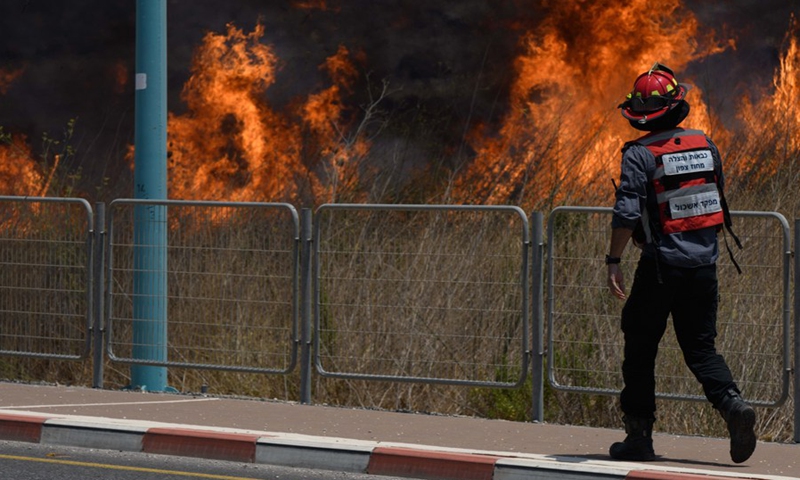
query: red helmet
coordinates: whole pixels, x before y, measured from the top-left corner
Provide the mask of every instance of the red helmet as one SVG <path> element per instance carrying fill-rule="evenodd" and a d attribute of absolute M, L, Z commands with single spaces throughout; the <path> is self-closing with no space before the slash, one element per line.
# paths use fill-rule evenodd
<path fill-rule="evenodd" d="M 686 94 L 691 86 L 684 84 L 678 83 L 672 70 L 657 61 L 650 70 L 640 75 L 634 83 L 633 91 L 627 95 L 627 100 L 618 106 L 622 109 L 622 115 L 627 119 L 642 124 L 659 118 L 677 106 L 681 100 L 685 99 Z"/>

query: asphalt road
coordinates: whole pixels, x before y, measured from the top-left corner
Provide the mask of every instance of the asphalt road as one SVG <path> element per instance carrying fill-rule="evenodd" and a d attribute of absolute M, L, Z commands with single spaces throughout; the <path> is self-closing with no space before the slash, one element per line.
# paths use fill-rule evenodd
<path fill-rule="evenodd" d="M 129 480 L 201 479 L 208 480 L 246 480 L 259 479 L 282 480 L 376 480 L 374 475 L 280 467 L 261 464 L 248 464 L 183 457 L 46 445 L 17 442 L 0 441 L 0 470 L 3 479 L 24 480 L 77 480 L 100 479 Z M 402 480 L 397 477 L 379 477 L 383 480 Z"/>

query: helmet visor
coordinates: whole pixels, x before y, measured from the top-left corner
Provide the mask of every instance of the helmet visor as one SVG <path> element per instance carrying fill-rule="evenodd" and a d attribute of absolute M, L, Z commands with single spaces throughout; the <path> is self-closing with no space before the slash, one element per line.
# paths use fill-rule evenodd
<path fill-rule="evenodd" d="M 657 111 L 669 106 L 675 101 L 674 98 L 660 95 L 653 95 L 646 98 L 638 97 L 635 96 L 630 99 L 630 111 L 638 113 L 644 113 Z"/>

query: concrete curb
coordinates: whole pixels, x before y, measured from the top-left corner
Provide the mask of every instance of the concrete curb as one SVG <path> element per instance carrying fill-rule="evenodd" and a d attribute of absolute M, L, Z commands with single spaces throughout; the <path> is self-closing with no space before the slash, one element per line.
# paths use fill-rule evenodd
<path fill-rule="evenodd" d="M 580 458 L 465 450 L 431 446 L 398 444 L 269 432 L 249 431 L 103 418 L 61 415 L 44 415 L 37 413 L 0 410 L 0 439 L 13 441 L 215 459 L 238 462 L 255 463 L 380 475 L 413 477 L 437 480 L 498 480 L 551 479 L 572 480 L 593 478 L 639 480 L 727 480 L 736 479 L 789 480 L 790 477 L 751 475 L 744 477 L 699 470 L 670 468 L 634 463 L 603 461 Z"/>

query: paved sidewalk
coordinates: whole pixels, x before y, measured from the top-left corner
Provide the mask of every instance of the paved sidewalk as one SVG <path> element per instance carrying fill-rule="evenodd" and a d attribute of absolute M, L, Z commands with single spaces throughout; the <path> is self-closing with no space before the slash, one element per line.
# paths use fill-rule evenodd
<path fill-rule="evenodd" d="M 608 445 L 625 437 L 621 430 L 513 422 L 497 420 L 341 408 L 280 402 L 89 389 L 81 387 L 47 386 L 0 382 L 0 439 L 39 443 L 211 458 L 309 468 L 435 479 L 480 479 L 495 480 L 605 478 L 652 480 L 783 479 L 800 478 L 800 444 L 760 443 L 752 458 L 741 465 L 731 463 L 726 439 L 654 434 L 656 452 L 661 456 L 657 461 L 642 463 L 615 462 L 607 456 Z"/>

